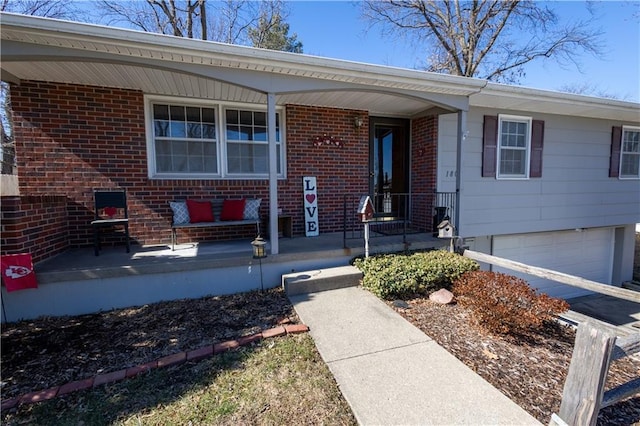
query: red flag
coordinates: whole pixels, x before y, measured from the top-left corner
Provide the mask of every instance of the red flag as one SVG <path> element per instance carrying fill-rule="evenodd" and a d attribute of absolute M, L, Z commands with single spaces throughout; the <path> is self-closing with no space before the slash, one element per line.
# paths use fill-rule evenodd
<path fill-rule="evenodd" d="M 0 262 L 2 274 L 2 281 L 4 282 L 7 292 L 24 289 L 33 288 L 37 288 L 37 283 L 35 274 L 33 268 L 31 254 L 16 254 L 14 255 L 4 255 L 0 256 Z"/>

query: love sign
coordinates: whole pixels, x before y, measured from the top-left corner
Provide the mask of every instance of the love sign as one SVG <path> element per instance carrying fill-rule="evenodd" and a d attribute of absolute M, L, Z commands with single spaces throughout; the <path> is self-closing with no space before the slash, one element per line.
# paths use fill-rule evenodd
<path fill-rule="evenodd" d="M 312 236 L 319 236 L 318 215 L 316 181 L 316 177 L 303 177 L 304 210 L 305 212 L 305 234 L 307 237 Z"/>

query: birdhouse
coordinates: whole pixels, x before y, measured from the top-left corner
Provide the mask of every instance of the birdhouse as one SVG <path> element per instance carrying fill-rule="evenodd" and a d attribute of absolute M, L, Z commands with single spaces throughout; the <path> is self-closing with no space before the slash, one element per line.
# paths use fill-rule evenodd
<path fill-rule="evenodd" d="M 438 226 L 438 238 L 453 238 L 454 234 L 454 226 L 448 221 L 450 220 L 443 220 Z"/>
<path fill-rule="evenodd" d="M 357 212 L 358 217 L 360 221 L 364 222 L 368 221 L 372 219 L 375 211 L 374 210 L 373 204 L 369 196 L 362 196 L 360 200 Z"/>

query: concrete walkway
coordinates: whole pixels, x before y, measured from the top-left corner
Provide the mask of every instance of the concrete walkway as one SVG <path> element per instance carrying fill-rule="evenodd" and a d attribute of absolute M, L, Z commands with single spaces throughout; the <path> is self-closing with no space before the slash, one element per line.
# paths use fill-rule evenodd
<path fill-rule="evenodd" d="M 289 296 L 302 322 L 309 326 L 311 334 L 321 355 L 333 374 L 345 398 L 350 405 L 358 422 L 363 425 L 396 425 L 400 424 L 451 425 L 531 425 L 540 423 L 426 335 L 370 293 L 358 287 L 347 287 L 327 291 Z"/>

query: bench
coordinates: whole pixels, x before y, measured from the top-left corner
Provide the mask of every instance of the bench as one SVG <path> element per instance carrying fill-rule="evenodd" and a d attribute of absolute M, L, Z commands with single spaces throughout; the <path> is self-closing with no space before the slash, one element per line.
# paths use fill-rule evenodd
<path fill-rule="evenodd" d="M 239 220 L 221 220 L 224 202 L 224 199 L 198 200 L 199 203 L 206 202 L 210 203 L 213 215 L 214 221 L 203 221 L 191 222 L 189 216 L 185 200 L 176 200 L 169 203 L 173 213 L 171 228 L 172 236 L 172 251 L 177 243 L 177 229 L 204 228 L 239 226 L 255 225 L 257 234 L 260 234 L 260 227 L 261 219 L 259 214 L 261 199 L 257 198 L 245 199 L 245 209 L 243 219 Z M 186 222 L 184 216 L 186 214 Z"/>

